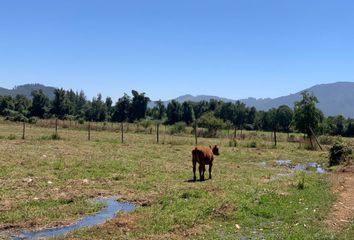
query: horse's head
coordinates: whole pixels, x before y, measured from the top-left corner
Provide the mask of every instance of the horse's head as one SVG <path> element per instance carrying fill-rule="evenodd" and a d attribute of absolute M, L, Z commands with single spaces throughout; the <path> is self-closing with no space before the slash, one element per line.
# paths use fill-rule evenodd
<path fill-rule="evenodd" d="M 217 145 L 215 145 L 212 149 L 213 154 L 215 155 L 219 155 L 219 149 Z"/>

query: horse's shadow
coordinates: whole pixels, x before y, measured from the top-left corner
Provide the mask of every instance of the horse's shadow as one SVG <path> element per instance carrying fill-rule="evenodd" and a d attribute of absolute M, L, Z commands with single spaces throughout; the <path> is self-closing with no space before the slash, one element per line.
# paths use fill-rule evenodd
<path fill-rule="evenodd" d="M 196 181 L 192 179 L 187 180 L 183 181 L 187 183 L 192 183 L 203 182 L 211 180 L 210 178 L 206 178 L 206 179 L 202 181 L 198 180 L 196 180 Z"/>

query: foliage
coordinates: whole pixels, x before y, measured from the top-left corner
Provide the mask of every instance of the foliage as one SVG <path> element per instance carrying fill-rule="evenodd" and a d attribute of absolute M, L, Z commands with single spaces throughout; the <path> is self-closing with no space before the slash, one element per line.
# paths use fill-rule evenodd
<path fill-rule="evenodd" d="M 167 123 L 169 124 L 173 124 L 182 120 L 182 105 L 178 102 L 175 100 L 173 100 L 168 104 L 167 109 Z"/>
<path fill-rule="evenodd" d="M 178 122 L 174 124 L 170 130 L 170 134 L 174 135 L 173 134 L 185 133 L 186 129 L 186 123 L 182 122 Z"/>
<path fill-rule="evenodd" d="M 303 99 L 302 100 L 295 103 L 294 116 L 294 120 L 295 128 L 299 131 L 305 133 L 309 136 L 311 137 L 312 135 L 311 129 L 316 132 L 318 130 L 319 126 L 323 119 L 323 115 L 321 111 L 315 107 L 318 102 L 317 98 L 312 94 L 309 93 L 305 91 L 302 94 Z"/>
<path fill-rule="evenodd" d="M 211 112 L 207 112 L 202 115 L 198 121 L 198 126 L 202 127 L 207 129 L 210 136 L 215 136 L 218 130 L 222 129 L 224 127 L 224 123 L 222 119 L 215 117 L 213 113 Z"/>
<path fill-rule="evenodd" d="M 329 151 L 329 165 L 332 166 L 338 165 L 343 163 L 349 160 L 349 156 L 351 155 L 353 151 L 351 147 L 341 141 L 337 141 L 331 148 Z"/>

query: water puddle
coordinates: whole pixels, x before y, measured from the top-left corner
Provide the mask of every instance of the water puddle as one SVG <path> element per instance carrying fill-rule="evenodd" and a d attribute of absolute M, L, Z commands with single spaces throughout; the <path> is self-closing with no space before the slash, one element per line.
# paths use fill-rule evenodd
<path fill-rule="evenodd" d="M 24 232 L 19 234 L 15 234 L 7 235 L 13 237 L 13 239 L 40 239 L 45 238 L 62 236 L 70 232 L 83 228 L 87 228 L 96 226 L 105 222 L 108 220 L 113 219 L 118 212 L 125 212 L 125 213 L 133 211 L 135 209 L 135 205 L 128 203 L 119 202 L 114 198 L 99 198 L 97 199 L 91 200 L 96 203 L 103 203 L 107 206 L 97 214 L 86 217 L 78 222 L 72 225 L 55 228 L 45 229 L 37 231 L 29 232 Z"/>
<path fill-rule="evenodd" d="M 316 163 L 298 164 L 294 166 L 291 165 L 292 161 L 290 160 L 277 160 L 276 163 L 279 166 L 285 166 L 290 168 L 291 169 L 298 171 L 311 172 L 324 173 L 326 172 L 322 167 L 321 165 Z"/>

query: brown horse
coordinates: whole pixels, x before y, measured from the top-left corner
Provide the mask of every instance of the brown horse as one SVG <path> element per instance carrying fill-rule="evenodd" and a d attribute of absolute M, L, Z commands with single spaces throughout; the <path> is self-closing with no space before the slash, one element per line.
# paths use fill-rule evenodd
<path fill-rule="evenodd" d="M 192 152 L 193 173 L 193 180 L 196 181 L 196 163 L 199 163 L 199 169 L 200 181 L 204 181 L 205 180 L 204 176 L 205 170 L 205 165 L 209 165 L 209 179 L 213 178 L 212 177 L 211 173 L 213 164 L 214 156 L 215 155 L 219 155 L 219 149 L 216 145 L 213 147 L 195 147 Z"/>

